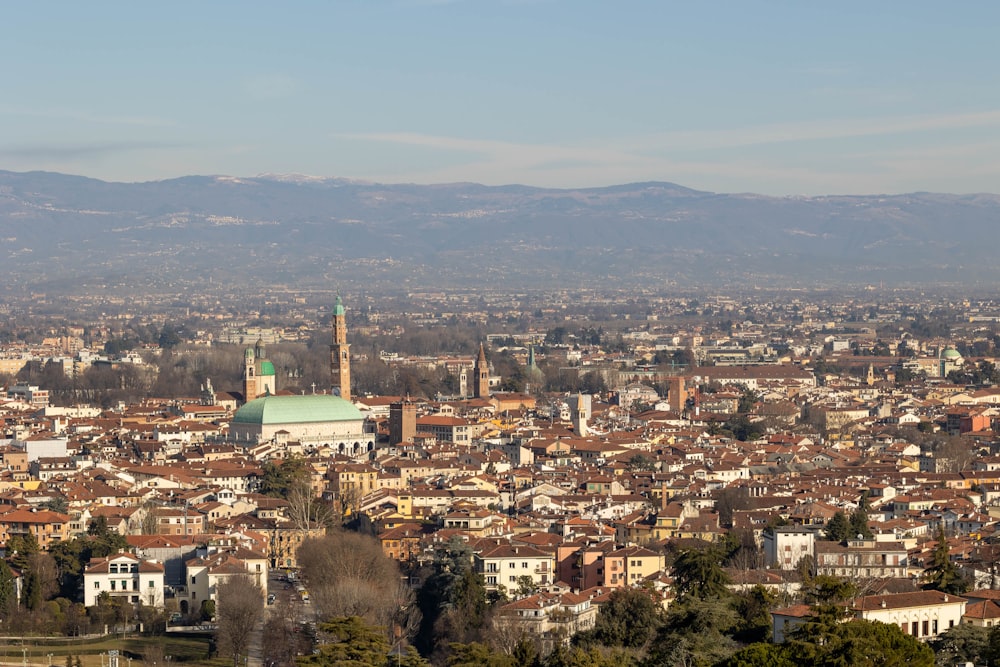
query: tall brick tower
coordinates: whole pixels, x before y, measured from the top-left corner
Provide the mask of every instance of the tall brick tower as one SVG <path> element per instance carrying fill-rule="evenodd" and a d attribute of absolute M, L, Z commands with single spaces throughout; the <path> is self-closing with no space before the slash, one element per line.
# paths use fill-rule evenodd
<path fill-rule="evenodd" d="M 483 345 L 481 342 L 479 353 L 474 365 L 474 377 L 473 396 L 476 398 L 485 398 L 489 396 L 489 370 Z"/>
<path fill-rule="evenodd" d="M 330 345 L 330 360 L 331 382 L 334 393 L 347 400 L 351 400 L 350 363 L 349 345 L 347 341 L 345 315 L 345 309 L 338 294 L 332 317 L 332 341 Z"/>

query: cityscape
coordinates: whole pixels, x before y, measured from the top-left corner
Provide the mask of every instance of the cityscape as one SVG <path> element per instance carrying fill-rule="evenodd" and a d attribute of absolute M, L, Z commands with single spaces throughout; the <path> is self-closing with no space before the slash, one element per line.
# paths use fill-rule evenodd
<path fill-rule="evenodd" d="M 734 295 L 626 290 L 450 291 L 362 294 L 280 287 L 254 295 L 212 287 L 193 297 L 37 294 L 5 302 L 0 340 L 0 378 L 5 386 L 1 534 L 9 554 L 0 576 L 8 632 L 150 637 L 195 661 L 228 654 L 265 664 L 332 659 L 367 632 L 392 659 L 462 664 L 493 660 L 514 665 L 525 651 L 545 662 L 599 649 L 607 664 L 674 664 L 677 649 L 698 660 L 722 662 L 762 649 L 775 660 L 825 613 L 891 624 L 918 641 L 908 651 L 962 652 L 948 638 L 976 632 L 985 647 L 996 608 L 998 488 L 1000 302 L 868 286 L 858 290 L 750 290 Z M 677 619 L 724 611 L 734 620 L 696 637 Z M 226 593 L 257 610 L 249 624 L 224 615 Z M 116 650 L 148 660 L 161 649 L 121 640 Z M 625 636 L 613 628 L 624 618 L 634 630 Z M 81 651 L 84 665 L 99 656 Z"/>
<path fill-rule="evenodd" d="M 1000 667 L 1000 264 L 995 260 L 1000 206 L 1000 53 L 995 46 L 1000 4 L 987 2 L 685 3 L 632 0 L 322 0 L 141 3 L 53 1 L 4 5 L 0 113 L 0 667 Z"/>

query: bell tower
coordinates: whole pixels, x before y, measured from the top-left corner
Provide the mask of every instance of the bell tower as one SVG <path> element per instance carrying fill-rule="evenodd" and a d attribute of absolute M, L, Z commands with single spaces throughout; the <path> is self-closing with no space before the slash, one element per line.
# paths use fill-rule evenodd
<path fill-rule="evenodd" d="M 330 347 L 330 363 L 332 388 L 334 393 L 347 400 L 351 400 L 350 387 L 350 355 L 346 332 L 345 309 L 338 294 L 332 317 L 332 337 Z"/>
<path fill-rule="evenodd" d="M 481 343 L 479 352 L 475 362 L 473 371 L 474 375 L 473 396 L 476 398 L 485 398 L 489 397 L 489 368 L 486 358 L 483 344 Z"/>

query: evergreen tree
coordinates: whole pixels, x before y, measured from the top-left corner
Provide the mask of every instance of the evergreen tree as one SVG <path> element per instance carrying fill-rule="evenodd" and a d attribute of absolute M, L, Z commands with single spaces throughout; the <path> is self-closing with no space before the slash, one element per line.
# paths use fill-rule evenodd
<path fill-rule="evenodd" d="M 939 530 L 937 542 L 932 556 L 930 565 L 924 570 L 925 588 L 952 594 L 962 594 L 969 588 L 969 584 L 959 571 L 957 567 L 950 559 L 950 549 L 942 526 Z"/>
<path fill-rule="evenodd" d="M 10 567 L 5 560 L 0 560 L 0 614 L 6 617 L 13 608 L 16 602 L 16 592 L 13 573 Z"/>
<path fill-rule="evenodd" d="M 873 535 L 868 524 L 868 515 L 864 507 L 860 507 L 852 513 L 849 520 L 849 526 L 848 539 L 855 539 L 858 535 L 865 539 L 872 539 Z"/>
<path fill-rule="evenodd" d="M 593 628 L 576 634 L 573 638 L 574 643 L 585 645 L 595 643 L 609 647 L 641 648 L 646 645 L 663 622 L 663 610 L 645 590 L 627 588 L 615 590 L 601 607 Z"/>
<path fill-rule="evenodd" d="M 672 569 L 675 589 L 678 599 L 691 598 L 703 599 L 728 597 L 730 593 L 727 587 L 730 581 L 722 567 L 722 556 L 714 546 L 702 549 L 688 549 L 681 552 L 675 559 Z"/>
<path fill-rule="evenodd" d="M 850 522 L 846 514 L 842 511 L 837 511 L 827 523 L 825 530 L 827 539 L 836 542 L 846 542 L 850 535 L 851 527 Z"/>

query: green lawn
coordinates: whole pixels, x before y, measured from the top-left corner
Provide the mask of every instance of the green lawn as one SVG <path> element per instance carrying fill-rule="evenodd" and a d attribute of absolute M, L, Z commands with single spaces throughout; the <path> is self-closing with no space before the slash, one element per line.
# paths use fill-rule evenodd
<path fill-rule="evenodd" d="M 151 637 L 109 637 L 96 640 L 78 640 L 69 642 L 42 638 L 26 638 L 24 642 L 28 664 L 47 666 L 50 660 L 48 654 L 52 653 L 51 664 L 55 667 L 65 667 L 67 655 L 80 656 L 83 667 L 102 667 L 102 655 L 110 650 L 119 650 L 119 667 L 143 667 L 143 659 L 132 659 L 131 664 L 123 657 L 125 650 L 135 655 L 146 655 L 148 651 L 156 655 L 170 656 L 170 663 L 176 662 L 191 667 L 221 667 L 231 664 L 231 660 L 220 658 L 208 659 L 209 642 L 207 638 L 157 636 Z M 4 642 L 0 647 L 0 662 L 19 663 L 23 660 L 22 645 Z"/>

